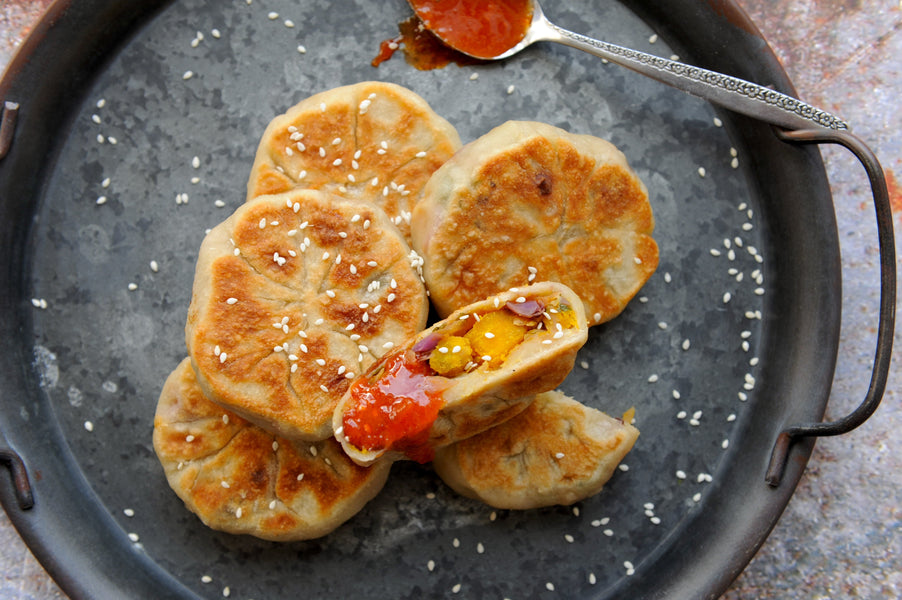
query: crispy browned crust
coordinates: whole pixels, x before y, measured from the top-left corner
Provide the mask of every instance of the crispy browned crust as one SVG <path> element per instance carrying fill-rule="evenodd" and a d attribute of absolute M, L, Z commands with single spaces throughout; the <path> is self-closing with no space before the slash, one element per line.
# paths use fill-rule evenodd
<path fill-rule="evenodd" d="M 463 495 L 480 500 L 496 508 L 515 509 L 529 509 L 559 504 L 568 505 L 598 493 L 613 474 L 617 466 L 633 446 L 639 434 L 635 427 L 575 401 L 558 392 L 537 394 L 532 403 L 522 412 L 500 425 L 475 436 L 438 450 L 433 464 L 440 477 L 451 487 Z"/>
<path fill-rule="evenodd" d="M 153 445 L 170 485 L 186 506 L 211 528 L 230 533 L 251 535 L 273 541 L 303 540 L 325 535 L 349 519 L 380 491 L 388 476 L 388 464 L 364 468 L 351 462 L 334 439 L 311 443 L 294 442 L 268 433 L 207 399 L 198 386 L 189 360 L 185 359 L 168 378 L 161 393 L 154 422 Z"/>
<path fill-rule="evenodd" d="M 651 235 L 655 224 L 645 187 L 628 165 L 622 153 L 606 141 L 586 135 L 575 135 L 543 123 L 507 122 L 466 146 L 434 174 L 412 216 L 412 245 L 425 260 L 424 273 L 435 306 L 441 315 L 510 287 L 525 285 L 534 280 L 560 281 L 573 289 L 583 300 L 590 325 L 604 322 L 618 315 L 658 267 L 658 248 Z"/>
<path fill-rule="evenodd" d="M 574 310 L 575 326 L 559 334 L 551 331 L 535 331 L 509 354 L 500 367 L 491 367 L 485 364 L 473 371 L 450 378 L 439 377 L 439 385 L 444 388 L 441 409 L 429 432 L 428 446 L 438 448 L 475 435 L 506 421 L 526 409 L 536 393 L 550 390 L 562 383 L 573 367 L 577 353 L 587 340 L 587 324 L 579 298 L 562 283 L 541 282 L 536 284 L 498 294 L 460 309 L 408 341 L 394 352 L 404 352 L 420 340 L 434 333 L 456 335 L 465 315 L 484 314 L 520 297 L 528 299 L 549 297 L 562 298 Z M 381 458 L 392 460 L 405 458 L 401 453 L 364 450 L 354 447 L 343 434 L 342 426 L 345 409 L 351 401 L 351 395 L 346 393 L 335 410 L 332 423 L 337 438 L 351 458 L 360 464 L 368 464 Z"/>
<path fill-rule="evenodd" d="M 331 413 L 355 375 L 362 372 L 386 351 L 385 345 L 399 343 L 424 328 L 428 311 L 426 292 L 403 239 L 381 210 L 365 203 L 353 202 L 311 190 L 296 190 L 278 195 L 260 197 L 248 202 L 206 236 L 200 250 L 186 328 L 187 348 L 202 388 L 209 398 L 271 432 L 293 439 L 315 441 L 331 436 Z"/>
<path fill-rule="evenodd" d="M 381 82 L 364 82 L 336 88 L 309 97 L 271 121 L 260 142 L 248 185 L 248 198 L 282 192 L 299 187 L 324 190 L 350 198 L 372 202 L 384 210 L 405 236 L 409 235 L 410 214 L 431 174 L 461 146 L 457 132 L 447 121 L 436 114 L 420 96 L 398 85 Z"/>

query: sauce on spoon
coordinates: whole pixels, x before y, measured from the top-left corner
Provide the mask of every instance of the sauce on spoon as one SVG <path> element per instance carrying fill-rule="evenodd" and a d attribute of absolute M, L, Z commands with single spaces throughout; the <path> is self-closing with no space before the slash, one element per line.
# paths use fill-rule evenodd
<path fill-rule="evenodd" d="M 513 47 L 524 38 L 532 20 L 532 2 L 528 0 L 407 0 L 427 28 L 433 32 L 448 45 L 473 57 L 489 59 L 499 55 Z"/>

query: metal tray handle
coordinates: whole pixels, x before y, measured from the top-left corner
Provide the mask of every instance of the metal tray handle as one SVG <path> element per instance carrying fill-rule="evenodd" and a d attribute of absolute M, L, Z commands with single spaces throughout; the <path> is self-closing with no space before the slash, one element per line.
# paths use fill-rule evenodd
<path fill-rule="evenodd" d="M 23 462 L 19 455 L 13 451 L 5 448 L 0 448 L 0 464 L 9 468 L 15 489 L 15 493 L 18 505 L 21 510 L 30 510 L 34 505 L 34 498 L 25 467 Z"/>
<path fill-rule="evenodd" d="M 895 320 L 896 278 L 895 248 L 892 215 L 884 172 L 876 157 L 867 145 L 849 132 L 825 129 L 807 129 L 790 131 L 775 128 L 777 138 L 790 143 L 807 144 L 834 143 L 848 148 L 864 166 L 870 183 L 877 220 L 880 263 L 880 277 L 881 285 L 879 315 L 875 356 L 869 385 L 865 398 L 855 410 L 843 418 L 829 422 L 801 423 L 785 427 L 777 438 L 765 478 L 769 485 L 778 486 L 783 476 L 789 451 L 794 440 L 805 437 L 841 435 L 855 429 L 870 417 L 877 408 L 885 391 L 890 365 Z"/>

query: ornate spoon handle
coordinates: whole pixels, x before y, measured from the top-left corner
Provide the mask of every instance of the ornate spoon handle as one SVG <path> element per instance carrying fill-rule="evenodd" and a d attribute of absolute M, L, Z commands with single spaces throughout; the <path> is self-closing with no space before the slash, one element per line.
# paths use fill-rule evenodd
<path fill-rule="evenodd" d="M 538 27 L 534 21 L 529 43 L 541 40 L 558 42 L 584 51 L 630 69 L 671 86 L 729 109 L 791 130 L 811 128 L 812 125 L 833 130 L 849 130 L 847 123 L 832 114 L 790 96 L 745 80 L 597 40 L 571 32 L 542 18 L 544 27 Z"/>

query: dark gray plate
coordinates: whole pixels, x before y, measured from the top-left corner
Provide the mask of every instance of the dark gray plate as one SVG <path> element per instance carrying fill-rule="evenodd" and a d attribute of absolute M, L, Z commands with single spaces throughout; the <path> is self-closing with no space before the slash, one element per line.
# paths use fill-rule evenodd
<path fill-rule="evenodd" d="M 418 72 L 399 56 L 375 69 L 368 62 L 409 11 L 404 1 L 185 0 L 176 2 L 59 2 L 26 45 L 0 86 L 0 98 L 21 103 L 12 151 L 0 164 L 0 334 L 7 343 L 0 364 L 0 424 L 6 444 L 23 458 L 34 491 L 35 507 L 21 511 L 6 484 L 0 494 L 12 520 L 47 569 L 73 598 L 222 597 L 227 587 L 231 598 L 389 598 L 716 597 L 755 553 L 787 503 L 811 450 L 809 442 L 795 445 L 783 484 L 772 489 L 764 481 L 769 453 L 785 423 L 821 419 L 835 363 L 839 316 L 838 246 L 829 191 L 817 150 L 780 143 L 769 128 L 568 48 L 541 44 L 504 63 Z M 635 405 L 641 439 L 604 492 L 573 507 L 518 512 L 498 511 L 456 496 L 427 467 L 398 463 L 384 492 L 337 532 L 308 543 L 276 544 L 218 533 L 203 526 L 170 491 L 151 448 L 152 419 L 162 382 L 185 354 L 183 331 L 197 250 L 205 232 L 240 205 L 258 138 L 270 119 L 313 92 L 368 79 L 392 80 L 418 92 L 469 141 L 508 119 L 537 120 L 608 139 L 621 148 L 650 189 L 661 253 L 660 269 L 621 318 L 594 330 L 564 388 L 572 396 L 615 415 Z M 571 0 L 544 7 L 552 21 L 577 32 L 721 71 L 792 93 L 789 82 L 755 29 L 732 3 L 694 0 L 602 2 Z"/>

